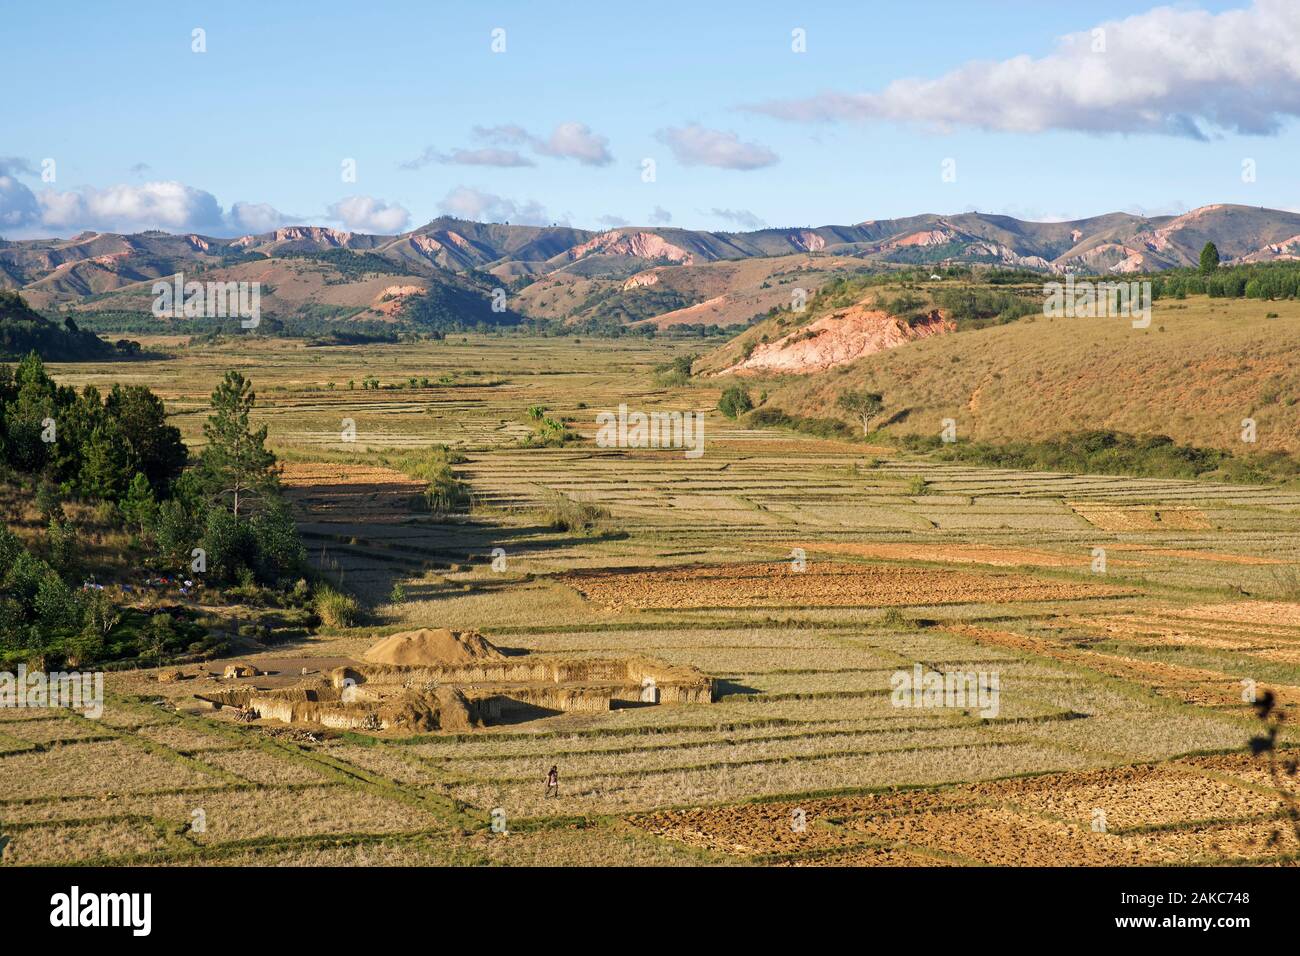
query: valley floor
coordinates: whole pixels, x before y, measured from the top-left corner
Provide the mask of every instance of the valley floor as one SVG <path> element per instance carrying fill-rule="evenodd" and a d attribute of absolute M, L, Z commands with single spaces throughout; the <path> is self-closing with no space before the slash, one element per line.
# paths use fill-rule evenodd
<path fill-rule="evenodd" d="M 192 352 L 173 361 L 128 366 L 165 397 L 192 441 L 202 398 L 222 369 L 236 363 L 253 378 L 314 563 L 373 608 L 373 622 L 246 656 L 271 671 L 288 659 L 327 662 L 358 655 L 379 635 L 417 627 L 476 628 L 501 648 L 568 656 L 650 656 L 699 668 L 717 680 L 717 702 L 560 715 L 456 735 L 321 734 L 264 721 L 241 725 L 191 706 L 221 662 L 183 668 L 193 679 L 160 684 L 150 670 L 109 674 L 109 703 L 100 721 L 48 710 L 0 713 L 0 832 L 11 839 L 5 863 L 308 864 L 727 864 L 838 865 L 1288 863 L 1300 858 L 1278 781 L 1246 745 L 1262 728 L 1244 697 L 1272 689 L 1283 704 L 1300 704 L 1300 493 L 1257 486 L 1017 472 L 944 464 L 866 446 L 738 427 L 713 411 L 717 389 L 656 386 L 650 370 L 686 346 L 643 342 L 510 341 L 473 337 L 420 346 L 310 350 L 282 344 Z M 623 403 L 637 410 L 708 410 L 705 454 L 595 447 L 595 415 Z M 443 442 L 463 449 L 473 513 L 444 520 L 412 509 L 422 487 L 400 471 L 402 454 Z M 947 707 L 893 693 L 899 674 L 970 674 L 998 696 Z M 555 492 L 608 509 L 610 518 L 593 534 L 552 531 L 544 515 Z M 541 402 L 584 439 L 561 448 L 523 448 L 527 406 Z M 58 373 L 71 384 L 119 381 L 120 367 L 72 365 Z M 370 373 L 394 385 L 416 375 L 450 380 L 427 388 L 347 389 Z M 560 799 L 543 798 L 543 776 L 558 764 Z M 492 831 L 494 809 L 509 833 Z"/>

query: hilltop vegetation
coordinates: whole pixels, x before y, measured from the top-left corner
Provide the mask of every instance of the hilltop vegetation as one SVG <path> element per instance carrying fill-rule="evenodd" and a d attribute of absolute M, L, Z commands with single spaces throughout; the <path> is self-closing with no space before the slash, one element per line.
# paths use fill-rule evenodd
<path fill-rule="evenodd" d="M 156 395 L 142 385 L 114 386 L 105 398 L 90 385 L 80 392 L 55 383 L 34 353 L 13 370 L 0 366 L 0 476 L 9 513 L 0 543 L 0 662 L 18 661 L 91 663 L 151 653 L 157 658 L 203 638 L 204 629 L 188 623 L 195 615 L 181 606 L 150 614 L 140 600 L 150 578 L 163 579 L 180 598 L 208 586 L 285 586 L 303 568 L 304 556 L 289 509 L 280 493 L 273 454 L 265 448 L 266 428 L 254 428 L 248 419 L 256 398 L 247 380 L 230 371 L 212 395 L 204 452 L 193 460 Z"/>
<path fill-rule="evenodd" d="M 72 318 L 67 318 L 62 326 L 53 323 L 31 308 L 22 295 L 12 291 L 0 290 L 0 357 L 12 358 L 34 352 L 48 360 L 58 361 L 100 360 L 115 355 L 115 348 L 92 332 L 81 329 Z M 129 355 L 129 344 L 124 343 L 119 352 Z"/>
<path fill-rule="evenodd" d="M 1263 300 L 1300 298 L 1300 262 L 1284 262 L 1252 263 L 1228 266 L 1207 266 L 1194 269 L 1181 269 L 1145 277 L 1151 279 L 1153 298 L 1183 299 L 1190 295 L 1206 295 L 1212 298 L 1247 298 Z M 1213 249 L 1212 243 L 1206 250 Z"/>
<path fill-rule="evenodd" d="M 1300 460 L 1279 451 L 1247 457 L 1222 450 L 1176 444 L 1169 436 L 1158 434 L 1139 436 L 1105 430 L 1094 430 L 1034 441 L 1015 441 L 1004 444 L 961 441 L 946 443 L 938 436 L 908 436 L 901 441 L 903 447 L 928 452 L 945 461 L 958 461 L 994 467 L 1079 474 L 1100 474 L 1171 478 L 1204 478 L 1243 483 L 1256 483 L 1293 479 L 1300 474 Z"/>

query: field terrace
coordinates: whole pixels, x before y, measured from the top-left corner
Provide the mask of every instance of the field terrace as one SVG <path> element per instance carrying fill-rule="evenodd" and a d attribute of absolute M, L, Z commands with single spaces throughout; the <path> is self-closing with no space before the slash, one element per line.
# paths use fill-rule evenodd
<path fill-rule="evenodd" d="M 528 404 L 543 402 L 590 439 L 596 411 L 618 406 L 712 408 L 717 389 L 655 387 L 649 369 L 683 348 L 662 343 L 594 344 L 552 340 L 521 348 L 470 336 L 467 342 L 373 349 L 273 350 L 250 361 L 314 557 L 373 604 L 374 621 L 246 658 L 250 661 L 356 658 L 377 636 L 421 625 L 479 629 L 498 646 L 540 655 L 618 657 L 640 654 L 699 668 L 719 681 L 715 703 L 568 714 L 461 734 L 337 735 L 227 722 L 188 708 L 205 678 L 160 685 L 148 671 L 109 675 L 111 698 L 103 721 L 39 711 L 0 714 L 0 822 L 15 862 L 90 861 L 329 863 L 713 863 L 830 864 L 1288 862 L 1298 855 L 1268 763 L 1245 752 L 1260 725 L 1242 699 L 1243 679 L 1300 701 L 1300 606 L 1291 588 L 1300 554 L 1300 494 L 1258 486 L 1020 472 L 944 464 L 856 444 L 739 427 L 711 412 L 701 460 L 668 451 L 519 447 Z M 394 464 L 409 445 L 447 441 L 460 446 L 477 507 L 471 515 L 441 520 L 408 506 L 417 490 Z M 995 717 L 970 707 L 894 707 L 890 677 L 919 665 L 926 672 L 997 674 L 1001 696 Z M 384 360 L 402 377 L 447 369 L 504 384 L 374 392 L 304 392 L 304 384 L 363 377 L 366 362 Z M 218 352 L 156 365 L 182 420 L 227 359 Z M 592 534 L 551 530 L 544 511 L 555 492 L 608 509 L 611 517 Z M 329 440 L 333 420 L 357 405 L 360 449 Z M 542 777 L 558 763 L 562 798 L 543 799 Z M 500 807 L 511 834 L 492 834 L 488 814 Z M 206 833 L 188 829 L 195 808 L 206 811 Z M 491 570 L 493 548 L 505 549 L 506 571 Z M 1094 572 L 1094 548 L 1106 549 L 1106 572 Z M 183 378 L 176 365 L 207 362 Z"/>

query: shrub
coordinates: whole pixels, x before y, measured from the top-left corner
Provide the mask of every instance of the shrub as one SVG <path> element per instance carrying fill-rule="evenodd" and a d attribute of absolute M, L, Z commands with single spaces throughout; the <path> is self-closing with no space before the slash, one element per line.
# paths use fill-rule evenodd
<path fill-rule="evenodd" d="M 61 497 L 57 488 L 54 484 L 46 480 L 41 480 L 37 485 L 35 497 L 35 504 L 43 522 L 48 523 L 54 519 L 62 519 L 64 515 Z"/>
<path fill-rule="evenodd" d="M 430 511 L 435 514 L 448 514 L 466 510 L 471 502 L 467 486 L 455 477 L 450 465 L 445 463 L 434 472 L 425 490 L 425 499 Z"/>
<path fill-rule="evenodd" d="M 880 619 L 879 626 L 885 629 L 892 630 L 908 630 L 913 626 L 912 621 L 908 618 L 896 607 L 891 607 L 886 610 Z"/>
<path fill-rule="evenodd" d="M 603 522 L 611 518 L 609 511 L 592 503 L 578 501 L 556 493 L 549 502 L 544 514 L 544 520 L 551 529 L 571 532 L 586 533 L 598 530 Z"/>
<path fill-rule="evenodd" d="M 1032 442 L 1014 442 L 1003 445 L 967 442 L 944 443 L 937 437 L 908 436 L 901 441 L 905 448 L 934 452 L 941 459 L 962 461 L 1007 468 L 1087 474 L 1115 474 L 1141 477 L 1208 478 L 1244 483 L 1258 483 L 1300 476 L 1300 462 L 1283 452 L 1273 452 L 1238 458 L 1228 451 L 1176 444 L 1170 437 L 1161 435 L 1136 435 L 1095 429 Z"/>
<path fill-rule="evenodd" d="M 355 597 L 345 594 L 325 583 L 317 587 L 313 600 L 313 608 L 324 626 L 336 628 L 346 628 L 354 626 L 360 617 L 360 605 Z"/>
<path fill-rule="evenodd" d="M 719 399 L 718 408 L 727 418 L 734 419 L 752 410 L 754 406 L 748 391 L 739 385 L 731 385 L 726 388 Z"/>
<path fill-rule="evenodd" d="M 694 361 L 699 357 L 695 354 L 691 354 L 676 357 L 672 361 L 655 366 L 654 377 L 656 383 L 665 387 L 685 385 L 689 382 Z"/>
<path fill-rule="evenodd" d="M 46 537 L 49 563 L 60 572 L 66 574 L 72 571 L 77 564 L 79 553 L 79 544 L 77 530 L 71 523 L 53 518 L 49 521 Z"/>

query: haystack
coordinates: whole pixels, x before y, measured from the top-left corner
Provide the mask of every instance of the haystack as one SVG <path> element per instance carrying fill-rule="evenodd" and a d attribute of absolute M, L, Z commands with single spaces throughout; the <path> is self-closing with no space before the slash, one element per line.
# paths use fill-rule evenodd
<path fill-rule="evenodd" d="M 364 661 L 377 664 L 413 666 L 426 665 L 468 664 L 505 659 L 505 655 L 475 631 L 453 631 L 443 628 L 435 629 L 424 628 L 395 634 L 381 640 L 368 649 L 363 656 Z"/>

